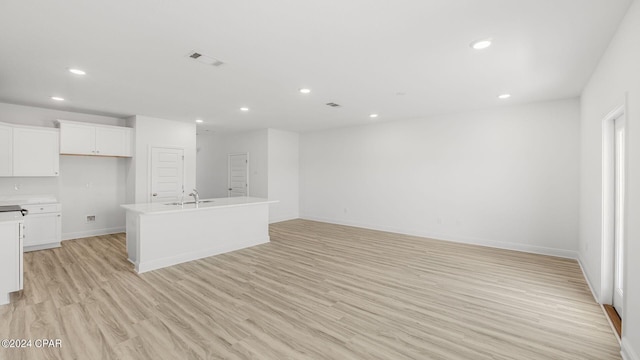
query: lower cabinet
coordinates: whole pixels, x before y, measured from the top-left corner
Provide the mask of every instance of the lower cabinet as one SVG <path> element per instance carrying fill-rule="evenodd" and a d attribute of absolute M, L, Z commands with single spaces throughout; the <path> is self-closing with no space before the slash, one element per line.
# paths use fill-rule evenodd
<path fill-rule="evenodd" d="M 23 288 L 23 266 L 22 245 L 23 224 L 21 220 L 10 221 L 0 221 L 0 257 L 0 305 L 9 303 L 9 297 L 11 292 L 18 291 Z"/>
<path fill-rule="evenodd" d="M 42 204 L 32 205 L 22 205 L 22 208 L 26 209 L 30 212 L 24 218 L 24 251 L 32 251 L 60 247 L 61 237 L 61 209 L 60 204 Z"/>

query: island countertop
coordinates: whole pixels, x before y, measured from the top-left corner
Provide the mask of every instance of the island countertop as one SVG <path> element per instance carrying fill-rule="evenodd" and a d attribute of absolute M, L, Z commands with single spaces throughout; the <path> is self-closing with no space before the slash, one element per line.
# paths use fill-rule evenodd
<path fill-rule="evenodd" d="M 227 197 L 223 198 L 202 199 L 199 204 L 187 203 L 187 201 L 182 205 L 173 205 L 169 202 L 165 203 L 149 203 L 129 204 L 121 205 L 121 207 L 127 210 L 143 214 L 153 214 L 177 212 L 196 211 L 207 209 L 231 207 L 244 206 L 256 204 L 271 203 L 276 203 L 279 201 L 255 197 Z"/>

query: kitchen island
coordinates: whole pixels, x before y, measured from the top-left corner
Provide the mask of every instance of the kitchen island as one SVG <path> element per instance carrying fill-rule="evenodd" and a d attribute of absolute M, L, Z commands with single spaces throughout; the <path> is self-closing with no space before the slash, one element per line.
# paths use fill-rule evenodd
<path fill-rule="evenodd" d="M 135 266 L 136 272 L 141 273 L 236 250 L 269 242 L 268 222 L 269 216 L 269 204 L 278 202 L 256 197 L 231 197 L 202 200 L 197 204 L 187 202 L 182 205 L 174 203 L 150 203 L 122 205 L 126 212 L 126 237 L 128 258 Z"/>

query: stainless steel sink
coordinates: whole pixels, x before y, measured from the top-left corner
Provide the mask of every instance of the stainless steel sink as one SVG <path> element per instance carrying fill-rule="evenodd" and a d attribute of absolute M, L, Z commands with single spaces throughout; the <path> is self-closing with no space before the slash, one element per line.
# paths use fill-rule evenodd
<path fill-rule="evenodd" d="M 172 206 L 179 205 L 186 205 L 195 204 L 197 203 L 194 201 L 188 201 L 181 204 L 180 202 L 165 203 L 165 205 L 174 205 Z M 196 204 L 208 203 L 214 202 L 214 200 L 201 200 Z"/>

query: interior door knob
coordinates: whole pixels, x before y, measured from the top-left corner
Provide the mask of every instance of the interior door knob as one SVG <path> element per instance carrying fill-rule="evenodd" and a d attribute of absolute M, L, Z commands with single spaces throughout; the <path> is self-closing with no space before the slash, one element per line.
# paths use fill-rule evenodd
<path fill-rule="evenodd" d="M 153 193 L 152 196 L 156 197 L 158 194 L 157 193 Z"/>

